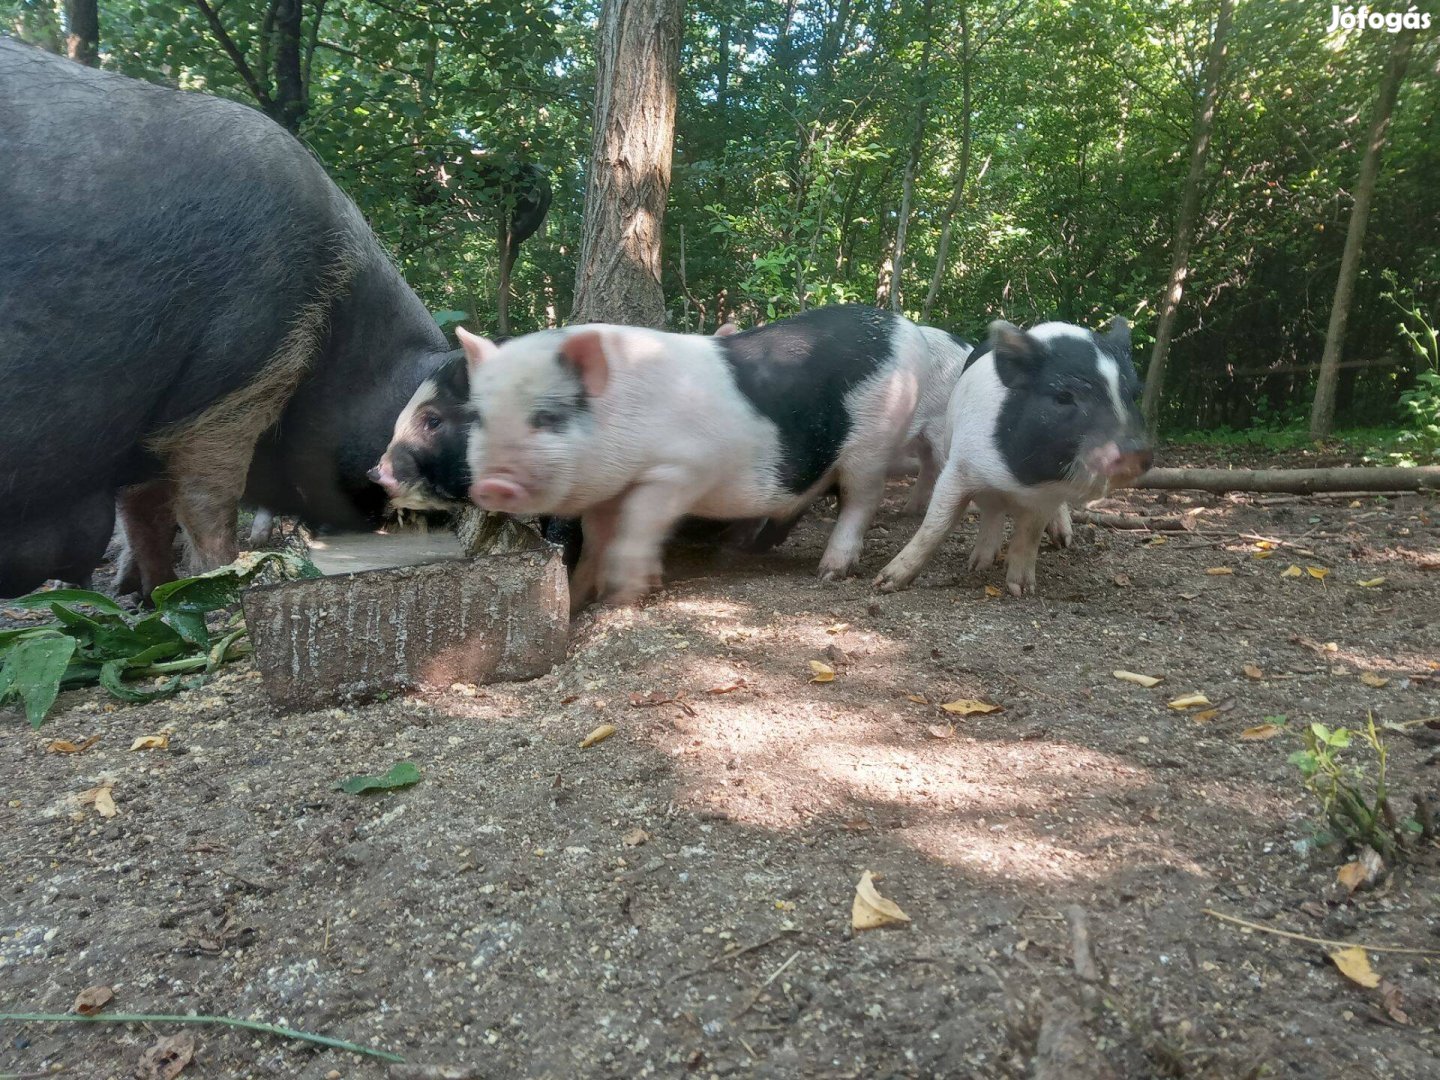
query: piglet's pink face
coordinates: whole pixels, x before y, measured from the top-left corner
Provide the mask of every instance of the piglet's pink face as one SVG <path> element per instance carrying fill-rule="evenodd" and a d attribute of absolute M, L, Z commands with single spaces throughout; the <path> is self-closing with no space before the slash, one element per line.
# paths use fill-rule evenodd
<path fill-rule="evenodd" d="M 483 509 L 518 514 L 568 512 L 567 499 L 587 464 L 595 425 L 591 409 L 592 400 L 603 393 L 609 377 L 602 330 L 581 328 L 563 331 L 544 331 L 511 341 L 500 347 L 462 331 L 461 340 L 469 366 L 473 418 L 469 436 L 470 500 Z"/>

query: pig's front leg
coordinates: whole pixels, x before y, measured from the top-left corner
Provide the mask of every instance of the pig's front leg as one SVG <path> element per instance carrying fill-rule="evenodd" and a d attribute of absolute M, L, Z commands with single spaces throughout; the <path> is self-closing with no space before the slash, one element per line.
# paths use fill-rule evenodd
<path fill-rule="evenodd" d="M 968 563 L 972 570 L 986 570 L 993 566 L 997 560 L 1004 541 L 1004 528 L 1006 517 L 1005 506 L 1000 500 L 990 497 L 976 500 L 981 512 L 977 537 Z"/>
<path fill-rule="evenodd" d="M 1047 518 L 1028 510 L 1020 510 L 1014 516 L 1014 527 L 1007 558 L 1007 586 L 1010 593 L 1018 597 L 1036 591 L 1036 576 L 1035 572 L 1041 538 Z"/>
<path fill-rule="evenodd" d="M 661 554 L 664 541 L 673 526 L 693 503 L 696 481 L 689 473 L 669 469 L 654 471 L 621 496 L 619 518 L 614 538 L 604 558 L 602 591 L 607 602 L 622 605 L 633 603 L 661 583 Z"/>
<path fill-rule="evenodd" d="M 947 464 L 938 479 L 922 524 L 905 548 L 883 569 L 874 581 L 874 586 L 882 592 L 896 591 L 909 585 L 932 556 L 935 550 L 951 532 L 971 500 L 972 493 L 966 486 L 960 470 Z"/>
<path fill-rule="evenodd" d="M 570 613 L 572 617 L 598 596 L 600 571 L 616 533 L 620 512 L 619 499 L 593 506 L 581 519 L 582 546 L 579 559 L 570 577 Z"/>

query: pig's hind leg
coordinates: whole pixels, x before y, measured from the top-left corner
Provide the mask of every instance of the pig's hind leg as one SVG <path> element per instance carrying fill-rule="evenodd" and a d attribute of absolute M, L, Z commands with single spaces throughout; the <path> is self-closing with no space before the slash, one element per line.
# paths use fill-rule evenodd
<path fill-rule="evenodd" d="M 863 548 L 865 534 L 876 514 L 883 498 L 888 472 L 888 459 L 878 456 L 861 468 L 845 468 L 838 481 L 840 511 L 819 566 L 819 574 L 824 581 L 842 580 L 856 571 Z M 877 459 L 879 468 L 872 465 Z"/>
<path fill-rule="evenodd" d="M 912 486 L 906 503 L 902 513 L 908 516 L 922 516 L 931 498 L 939 475 L 940 465 L 934 449 L 927 438 L 922 437 L 917 442 L 915 447 L 919 463 L 919 471 L 916 481 Z"/>
<path fill-rule="evenodd" d="M 905 548 L 883 569 L 874 581 L 874 586 L 882 592 L 896 591 L 909 585 L 933 555 L 935 551 L 953 529 L 971 500 L 973 492 L 959 468 L 948 463 L 938 479 L 922 524 Z"/>
<path fill-rule="evenodd" d="M 582 538 L 578 545 L 578 559 L 575 563 L 569 580 L 570 614 L 572 618 L 598 596 L 600 585 L 600 571 L 616 532 L 619 513 L 619 503 L 614 500 L 594 507 L 583 516 L 575 532 Z"/>

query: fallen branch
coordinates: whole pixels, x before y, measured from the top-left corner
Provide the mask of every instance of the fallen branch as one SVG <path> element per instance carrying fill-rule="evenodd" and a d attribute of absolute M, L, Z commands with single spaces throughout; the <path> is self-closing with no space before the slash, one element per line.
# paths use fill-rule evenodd
<path fill-rule="evenodd" d="M 786 935 L 800 932 L 798 928 L 787 928 L 770 937 L 727 953 L 698 968 L 678 973 L 666 980 L 666 985 L 713 969 L 724 963 L 734 960 L 740 956 L 760 949 L 782 939 Z"/>
<path fill-rule="evenodd" d="M 158 1023 L 171 1024 L 212 1025 L 240 1028 L 302 1041 L 381 1059 L 393 1063 L 403 1063 L 405 1059 L 392 1053 L 334 1038 L 267 1023 L 233 1018 L 202 1015 L 158 1014 L 106 1014 L 89 1016 L 77 1014 L 17 1013 L 0 1013 L 0 1022 L 110 1024 Z"/>
<path fill-rule="evenodd" d="M 1071 512 L 1071 520 L 1077 524 L 1084 524 L 1129 530 L 1145 530 L 1169 532 L 1191 531 L 1194 527 L 1193 523 L 1178 517 L 1149 517 L 1135 515 L 1083 510 L 1075 510 Z"/>
<path fill-rule="evenodd" d="M 1371 945 L 1348 941 L 1318 938 L 1278 929 L 1225 914 L 1206 907 L 1204 913 L 1218 919 L 1257 931 L 1321 946 L 1341 948 L 1359 947 L 1369 952 L 1378 952 L 1427 956 L 1440 956 L 1440 950 L 1408 947 Z"/>
<path fill-rule="evenodd" d="M 1315 469 L 1277 469 L 1273 470 L 1187 469 L 1170 468 L 1152 469 L 1140 477 L 1132 486 L 1139 488 L 1172 490 L 1187 489 L 1219 493 L 1238 491 L 1292 493 L 1406 491 L 1440 489 L 1440 466 L 1418 467 L 1342 467 Z"/>

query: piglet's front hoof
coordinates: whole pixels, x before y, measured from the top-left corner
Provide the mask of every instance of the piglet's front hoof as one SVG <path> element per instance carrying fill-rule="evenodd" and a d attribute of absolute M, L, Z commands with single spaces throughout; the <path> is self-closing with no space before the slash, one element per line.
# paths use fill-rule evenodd
<path fill-rule="evenodd" d="M 883 593 L 889 593 L 902 590 L 908 586 L 913 579 L 915 575 L 887 566 L 877 575 L 872 584 L 874 589 Z"/>
<path fill-rule="evenodd" d="M 1021 597 L 1026 594 L 1034 594 L 1036 590 L 1036 580 L 1033 570 L 1027 573 L 1016 574 L 1007 576 L 1007 589 L 1012 596 Z"/>
<path fill-rule="evenodd" d="M 842 581 L 854 575 L 857 568 L 854 562 L 841 565 L 828 565 L 822 562 L 819 568 L 818 574 L 821 581 L 829 583 Z"/>

